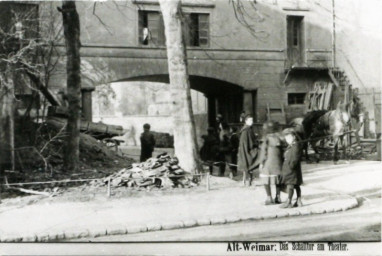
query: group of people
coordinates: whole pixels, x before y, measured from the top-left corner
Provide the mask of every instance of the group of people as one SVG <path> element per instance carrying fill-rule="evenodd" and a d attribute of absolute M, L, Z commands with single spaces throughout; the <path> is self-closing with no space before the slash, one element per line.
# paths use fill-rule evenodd
<path fill-rule="evenodd" d="M 212 127 L 208 128 L 208 134 L 202 136 L 204 143 L 200 152 L 201 159 L 209 165 L 211 175 L 215 164 L 219 167 L 219 175 L 224 176 L 226 168 L 229 165 L 230 177 L 232 178 L 237 175 L 237 170 L 243 171 L 244 179 L 249 176 L 253 175 L 258 168 L 259 172 L 259 177 L 261 182 L 264 186 L 267 196 L 264 205 L 281 204 L 280 193 L 282 190 L 288 194 L 288 200 L 280 207 L 287 208 L 302 206 L 301 197 L 301 190 L 300 186 L 303 182 L 302 175 L 301 166 L 302 144 L 300 143 L 301 139 L 298 134 L 292 127 L 281 131 L 279 124 L 273 121 L 267 121 L 263 126 L 263 130 L 261 138 L 255 131 L 253 124 L 253 116 L 249 114 L 240 117 L 244 123 L 239 133 L 234 125 L 230 127 L 223 119 L 221 114 L 217 116 L 217 124 L 215 128 Z M 151 157 L 155 144 L 155 140 L 153 135 L 150 131 L 150 124 L 143 125 L 144 131 L 141 135 L 141 162 L 146 160 Z M 276 193 L 275 198 L 272 197 L 271 186 L 275 186 Z M 296 191 L 297 199 L 293 204 L 292 201 L 294 190 Z"/>
<path fill-rule="evenodd" d="M 232 178 L 237 175 L 237 168 L 236 164 L 237 160 L 239 143 L 239 139 L 236 127 L 232 126 L 231 127 L 225 122 L 224 122 L 222 117 L 219 113 L 217 116 L 217 123 L 216 128 L 210 127 L 207 131 L 207 135 L 203 135 L 202 137 L 204 141 L 202 148 L 201 146 L 200 155 L 202 160 L 209 163 L 210 174 L 212 174 L 214 162 L 219 166 L 219 175 L 224 176 L 225 171 L 228 164 L 230 171 L 230 177 Z"/>
<path fill-rule="evenodd" d="M 281 204 L 280 193 L 283 189 L 288 195 L 288 199 L 281 207 L 283 208 L 302 207 L 301 194 L 301 190 L 300 186 L 303 182 L 301 166 L 302 145 L 300 142 L 301 140 L 298 134 L 292 128 L 286 129 L 281 132 L 277 122 L 268 121 L 264 124 L 263 129 L 264 133 L 261 145 L 259 160 L 260 180 L 263 184 L 267 195 L 265 205 L 277 204 Z M 272 198 L 271 185 L 276 186 L 276 195 L 274 199 Z M 297 199 L 293 204 L 292 201 L 294 190 L 296 190 Z"/>
<path fill-rule="evenodd" d="M 240 118 L 244 121 L 243 127 L 238 133 L 235 127 L 230 127 L 223 121 L 220 114 L 217 118 L 217 128 L 208 128 L 208 135 L 202 136 L 204 143 L 200 153 L 203 160 L 211 163 L 215 161 L 219 167 L 220 176 L 224 176 L 227 163 L 230 168 L 230 177 L 236 176 L 238 170 L 243 171 L 244 178 L 251 176 L 258 170 L 261 183 L 263 184 L 267 195 L 265 205 L 277 204 L 281 204 L 280 193 L 282 190 L 288 194 L 288 200 L 280 207 L 287 208 L 302 206 L 300 185 L 303 183 L 301 165 L 302 144 L 298 142 L 302 140 L 293 128 L 282 130 L 277 122 L 269 121 L 264 124 L 261 138 L 256 133 L 253 124 L 253 117 L 248 114 Z M 276 194 L 275 198 L 272 197 L 271 186 L 275 186 Z M 294 190 L 296 191 L 297 199 L 293 204 L 292 201 Z M 210 163 L 210 172 L 212 172 L 213 165 Z"/>

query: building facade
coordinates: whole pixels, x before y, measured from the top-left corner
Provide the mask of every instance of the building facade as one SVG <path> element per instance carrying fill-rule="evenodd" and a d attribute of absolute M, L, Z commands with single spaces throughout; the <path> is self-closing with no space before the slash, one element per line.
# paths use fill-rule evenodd
<path fill-rule="evenodd" d="M 187 46 L 187 54 L 191 87 L 193 91 L 194 111 L 198 114 L 197 125 L 201 134 L 210 125 L 214 125 L 216 114 L 221 113 L 228 123 L 238 123 L 241 111 L 254 114 L 256 122 L 262 122 L 270 116 L 284 123 L 303 114 L 306 110 L 307 93 L 313 90 L 316 83 L 336 84 L 336 72 L 340 71 L 347 76 L 347 83 L 361 91 L 380 90 L 380 46 L 380 28 L 370 20 L 379 16 L 376 11 L 379 1 L 313 0 L 304 1 L 294 0 L 225 1 L 221 0 L 199 0 L 195 1 L 182 1 L 184 25 L 183 29 Z M 76 2 L 81 24 L 81 58 L 84 63 L 83 86 L 88 89 L 111 83 L 111 94 L 103 98 L 125 102 L 114 112 L 106 110 L 98 91 L 93 92 L 93 119 L 122 125 L 128 130 L 131 123 L 139 132 L 144 122 L 153 122 L 159 131 L 172 133 L 167 124 L 171 119 L 171 98 L 167 95 L 168 71 L 163 22 L 158 2 L 149 0 L 129 0 L 125 1 L 90 2 Z M 63 61 L 50 80 L 51 88 L 57 90 L 65 86 L 64 65 Z M 55 9 L 59 2 L 40 3 L 40 10 Z M 340 87 L 332 97 L 340 101 L 347 93 Z M 374 119 L 374 106 L 368 105 L 370 115 Z M 370 102 L 370 94 L 365 93 L 363 101 Z M 64 53 L 64 45 L 57 42 L 58 48 Z M 146 94 L 145 98 L 136 94 Z"/>

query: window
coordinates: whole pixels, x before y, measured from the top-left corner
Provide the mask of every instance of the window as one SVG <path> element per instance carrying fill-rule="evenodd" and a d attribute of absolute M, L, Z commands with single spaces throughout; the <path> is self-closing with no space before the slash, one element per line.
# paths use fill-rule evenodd
<path fill-rule="evenodd" d="M 304 58 L 304 54 L 303 29 L 303 16 L 287 16 L 287 48 L 288 60 L 289 60 L 291 64 L 302 64 Z"/>
<path fill-rule="evenodd" d="M 165 45 L 165 38 L 163 18 L 160 12 L 156 11 L 139 11 L 139 45 L 146 45 L 161 46 Z M 186 45 L 188 46 L 205 47 L 209 45 L 209 14 L 191 13 L 184 13 L 184 19 L 183 31 Z"/>
<path fill-rule="evenodd" d="M 288 93 L 288 105 L 303 104 L 304 104 L 305 99 L 306 95 L 306 93 Z"/>
<path fill-rule="evenodd" d="M 185 16 L 185 20 L 183 29 L 185 37 L 186 45 L 189 46 L 204 47 L 208 46 L 209 42 L 209 14 L 193 13 L 186 13 Z"/>
<path fill-rule="evenodd" d="M 160 12 L 156 11 L 139 11 L 139 44 L 144 45 L 162 46 L 165 44 L 164 25 L 162 16 Z"/>
<path fill-rule="evenodd" d="M 300 44 L 301 46 L 301 37 L 302 23 L 303 17 L 301 16 L 288 16 L 288 33 L 292 34 L 291 35 L 291 45 L 298 47 Z"/>

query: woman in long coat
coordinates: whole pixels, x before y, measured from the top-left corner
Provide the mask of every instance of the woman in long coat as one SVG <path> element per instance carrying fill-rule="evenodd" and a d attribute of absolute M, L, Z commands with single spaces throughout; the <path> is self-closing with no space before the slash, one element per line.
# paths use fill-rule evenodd
<path fill-rule="evenodd" d="M 302 175 L 301 164 L 302 146 L 300 142 L 299 144 L 300 138 L 296 133 L 286 130 L 284 134 L 285 134 L 285 140 L 288 145 L 285 151 L 284 156 L 284 161 L 282 169 L 281 179 L 281 183 L 287 187 L 288 199 L 280 208 L 290 208 L 294 206 L 302 206 L 301 197 L 301 191 L 300 186 L 303 182 Z M 294 205 L 292 205 L 292 199 L 295 188 L 296 191 L 297 199 Z"/>
<path fill-rule="evenodd" d="M 253 118 L 249 113 L 245 118 L 245 125 L 240 132 L 240 136 L 238 152 L 238 170 L 243 171 L 243 176 L 244 182 L 246 181 L 246 177 L 248 177 L 249 173 L 253 172 L 253 170 L 257 168 L 258 164 L 258 138 L 252 127 L 253 123 Z"/>
<path fill-rule="evenodd" d="M 284 145 L 282 135 L 278 132 L 279 126 L 277 122 L 268 121 L 268 122 L 264 124 L 263 131 L 264 131 L 263 140 L 261 147 L 260 160 L 260 177 L 264 185 L 266 191 L 267 197 L 265 204 L 268 205 L 275 203 L 281 203 L 280 196 L 280 177 L 282 168 L 283 160 L 283 147 Z M 271 189 L 270 185 L 276 185 L 276 196 L 274 201 L 272 198 Z"/>

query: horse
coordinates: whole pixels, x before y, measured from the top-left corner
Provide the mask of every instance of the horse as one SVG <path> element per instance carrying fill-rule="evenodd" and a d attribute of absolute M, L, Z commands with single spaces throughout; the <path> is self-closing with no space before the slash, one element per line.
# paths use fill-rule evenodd
<path fill-rule="evenodd" d="M 296 118 L 289 124 L 294 127 L 294 129 L 298 135 L 302 138 L 304 144 L 303 149 L 305 150 L 305 154 L 306 160 L 310 160 L 309 159 L 307 150 L 309 141 L 315 153 L 316 157 L 316 162 L 319 163 L 319 156 L 316 144 L 319 140 L 322 140 L 322 137 L 333 137 L 334 147 L 333 161 L 336 163 L 338 160 L 338 146 L 339 142 L 341 142 L 343 149 L 344 154 L 346 154 L 345 148 L 345 144 L 343 142 L 343 138 L 345 130 L 349 125 L 350 121 L 350 116 L 348 112 L 348 105 L 345 105 L 339 102 L 335 110 L 317 110 L 309 112 L 302 118 Z"/>

